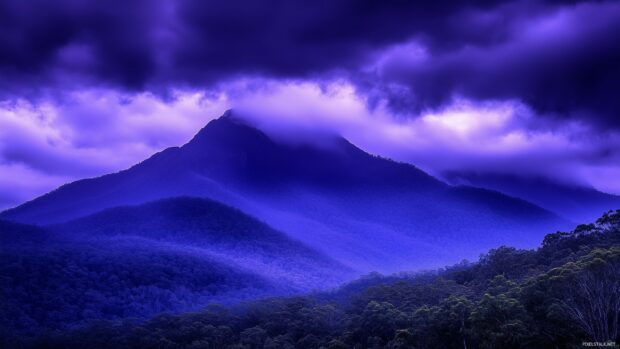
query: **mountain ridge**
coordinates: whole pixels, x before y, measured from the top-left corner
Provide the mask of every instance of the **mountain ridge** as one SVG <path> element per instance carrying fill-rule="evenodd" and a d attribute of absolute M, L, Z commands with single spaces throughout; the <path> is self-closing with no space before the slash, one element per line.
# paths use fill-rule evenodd
<path fill-rule="evenodd" d="M 66 185 L 26 204 L 0 213 L 0 218 L 34 224 L 59 223 L 115 206 L 133 205 L 170 197 L 189 196 L 208 198 L 236 208 L 262 220 L 271 226 L 353 268 L 362 271 L 378 270 L 383 271 L 436 267 L 455 261 L 450 249 L 456 248 L 465 252 L 459 258 L 475 258 L 483 250 L 500 244 L 511 243 L 524 247 L 535 245 L 540 237 L 551 230 L 566 228 L 570 223 L 531 203 L 496 192 L 467 187 L 453 187 L 431 176 L 414 166 L 371 155 L 340 137 L 333 148 L 316 147 L 309 144 L 287 144 L 275 140 L 262 131 L 229 113 L 211 121 L 183 146 L 168 148 L 123 171 Z"/>
<path fill-rule="evenodd" d="M 132 237 L 167 243 L 187 249 L 192 249 L 224 257 L 232 264 L 268 279 L 272 277 L 263 270 L 271 269 L 271 273 L 285 280 L 290 278 L 289 283 L 299 288 L 311 289 L 319 286 L 336 285 L 347 277 L 351 271 L 322 253 L 312 249 L 237 209 L 209 199 L 190 197 L 177 197 L 157 200 L 138 205 L 118 206 L 67 222 L 47 226 L 60 237 L 81 239 L 120 238 Z"/>
<path fill-rule="evenodd" d="M 443 176 L 449 183 L 466 185 L 498 191 L 533 203 L 570 220 L 577 222 L 594 220 L 600 213 L 620 207 L 620 196 L 602 192 L 592 187 L 574 183 L 565 183 L 555 182 L 545 177 L 535 176 L 526 176 L 503 174 L 490 174 L 453 172 Z"/>

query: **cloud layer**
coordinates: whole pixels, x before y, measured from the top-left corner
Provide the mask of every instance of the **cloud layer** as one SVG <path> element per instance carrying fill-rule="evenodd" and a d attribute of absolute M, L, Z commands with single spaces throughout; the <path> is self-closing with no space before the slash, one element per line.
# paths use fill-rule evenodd
<path fill-rule="evenodd" d="M 205 100 L 203 93 L 182 93 L 165 101 L 149 93 L 128 96 L 109 90 L 89 90 L 66 95 L 61 102 L 34 103 L 23 99 L 11 102 L 0 103 L 0 208 L 12 206 L 42 194 L 66 182 L 86 177 L 96 176 L 126 168 L 167 147 L 180 145 L 212 118 L 218 116 L 229 106 L 217 96 Z"/>
<path fill-rule="evenodd" d="M 463 1 L 447 4 L 430 1 L 318 1 L 309 3 L 283 0 L 251 2 L 236 0 L 181 1 L 159 0 L 112 1 L 104 3 L 64 0 L 58 2 L 9 0 L 0 3 L 0 18 L 4 26 L 0 38 L 0 71 L 4 77 L 0 85 L 4 94 L 30 95 L 95 85 L 162 94 L 180 88 L 203 88 L 246 76 L 313 80 L 346 77 L 363 93 L 389 100 L 392 107 L 406 113 L 446 104 L 456 95 L 472 99 L 518 99 L 546 116 L 590 118 L 607 127 L 620 127 L 616 113 L 620 108 L 614 92 L 620 75 L 620 41 L 615 37 L 620 29 L 620 6 L 619 2 L 531 1 Z"/>
<path fill-rule="evenodd" d="M 516 1 L 488 0 L 445 3 L 434 1 L 336 1 L 144 0 L 95 2 L 77 0 L 43 1 L 0 1 L 0 141 L 0 207 L 19 203 L 69 180 L 119 170 L 167 146 L 182 144 L 206 122 L 232 106 L 275 134 L 294 128 L 297 136 L 316 140 L 319 134 L 338 133 L 369 151 L 416 164 L 433 173 L 455 170 L 469 170 L 534 174 L 594 185 L 603 190 L 620 192 L 620 142 L 620 102 L 617 93 L 620 76 L 620 3 L 613 1 Z"/>
<path fill-rule="evenodd" d="M 323 137 L 342 136 L 368 152 L 412 163 L 437 176 L 454 171 L 466 171 L 544 176 L 565 182 L 592 185 L 602 190 L 619 193 L 620 159 L 615 149 L 620 149 L 620 133 L 611 133 L 592 140 L 593 132 L 589 126 L 575 122 L 539 127 L 536 115 L 530 108 L 517 101 L 489 102 L 475 102 L 457 99 L 437 110 L 422 113 L 414 118 L 396 118 L 386 105 L 369 109 L 367 100 L 360 96 L 351 84 L 340 82 L 325 85 L 308 82 L 253 81 L 249 80 L 227 85 L 219 95 L 201 92 L 179 91 L 165 101 L 150 93 L 127 96 L 111 90 L 94 90 L 73 94 L 57 104 L 33 104 L 25 100 L 0 106 L 0 191 L 3 208 L 15 205 L 71 180 L 99 175 L 124 169 L 165 148 L 184 144 L 205 124 L 234 105 L 236 114 L 245 118 L 277 139 L 286 142 L 320 142 Z"/>

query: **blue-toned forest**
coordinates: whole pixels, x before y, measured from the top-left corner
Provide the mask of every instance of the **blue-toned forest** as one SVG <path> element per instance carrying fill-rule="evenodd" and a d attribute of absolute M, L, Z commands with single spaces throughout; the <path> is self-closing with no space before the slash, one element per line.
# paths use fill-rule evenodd
<path fill-rule="evenodd" d="M 50 238 L 44 230 L 3 222 L 3 232 L 12 231 L 31 241 L 27 252 L 3 248 L 1 317 L 3 347 L 16 348 L 385 348 L 580 348 L 584 337 L 603 342 L 617 337 L 620 311 L 620 211 L 610 211 L 591 224 L 584 224 L 571 231 L 548 234 L 538 249 L 524 250 L 505 246 L 490 250 L 474 263 L 465 262 L 434 271 L 388 275 L 370 274 L 330 291 L 275 297 L 273 291 L 291 294 L 292 290 L 238 270 L 227 268 L 202 256 L 180 258 L 176 253 L 160 251 L 157 246 L 138 248 L 129 241 L 60 242 L 43 246 L 38 244 Z M 270 293 L 271 297 L 262 300 L 231 302 Z M 210 299 L 212 305 L 196 308 L 204 299 Z"/>
<path fill-rule="evenodd" d="M 602 342 L 617 339 L 620 307 L 620 211 L 609 211 L 590 224 L 574 226 L 570 202 L 539 202 L 547 208 L 493 190 L 444 182 L 411 165 L 368 154 L 341 137 L 326 137 L 326 145 L 289 143 L 273 138 L 230 111 L 207 124 L 188 144 L 169 148 L 125 170 L 107 175 L 73 182 L 0 214 L 0 345 L 9 348 L 358 348 L 577 348 L 584 342 Z M 620 198 L 590 189 L 555 185 L 546 189 L 581 200 L 577 207 L 617 207 Z"/>

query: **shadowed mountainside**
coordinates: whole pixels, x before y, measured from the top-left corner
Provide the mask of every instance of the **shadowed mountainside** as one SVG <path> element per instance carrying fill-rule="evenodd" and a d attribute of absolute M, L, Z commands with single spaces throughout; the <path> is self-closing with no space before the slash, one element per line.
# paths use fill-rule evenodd
<path fill-rule="evenodd" d="M 275 140 L 228 111 L 224 116 L 210 122 L 187 145 L 167 149 L 125 171 L 65 185 L 46 195 L 2 213 L 1 218 L 32 224 L 59 223 L 115 206 L 137 204 L 168 197 L 186 196 L 207 197 L 240 209 L 260 219 L 304 243 L 360 271 L 376 270 L 390 271 L 436 267 L 465 258 L 475 258 L 483 251 L 499 244 L 510 244 L 522 247 L 534 247 L 545 232 L 567 227 L 568 223 L 555 215 L 530 203 L 492 191 L 460 186 L 449 186 L 413 166 L 370 155 L 340 137 L 325 139 L 320 146 L 306 143 L 291 144 Z"/>
<path fill-rule="evenodd" d="M 151 240 L 128 237 L 111 239 L 78 239 L 54 236 L 58 233 L 48 229 L 1 223 L 0 234 L 4 243 L 0 249 L 0 294 L 0 330 L 10 329 L 10 333 L 1 333 L 0 337 L 20 335 L 27 336 L 45 329 L 52 330 L 67 328 L 94 320 L 132 318 L 144 318 L 163 312 L 194 311 L 212 302 L 226 303 L 270 295 L 292 293 L 293 289 L 233 264 L 229 264 L 207 253 L 164 244 Z M 31 237 L 27 239 L 15 239 L 14 236 Z"/>
<path fill-rule="evenodd" d="M 125 206 L 108 209 L 92 215 L 49 227 L 53 232 L 65 238 L 80 239 L 120 239 L 130 237 L 155 241 L 178 248 L 209 255 L 227 264 L 235 265 L 269 279 L 284 281 L 294 288 L 306 290 L 333 286 L 337 285 L 351 275 L 350 270 L 321 253 L 314 250 L 238 210 L 207 199 L 184 197 L 180 198 L 165 199 L 136 206 Z"/>
<path fill-rule="evenodd" d="M 192 198 L 174 198 L 133 206 L 112 208 L 77 220 L 57 225 L 40 227 L 0 221 L 0 274 L 2 299 L 0 303 L 0 329 L 13 329 L 24 335 L 46 329 L 60 329 L 99 319 L 145 318 L 163 312 L 195 311 L 211 303 L 225 304 L 263 297 L 298 293 L 333 287 L 353 278 L 351 270 L 237 210 L 209 200 Z"/>
<path fill-rule="evenodd" d="M 567 184 L 557 183 L 541 177 L 533 178 L 514 175 L 500 175 L 469 173 L 449 173 L 444 176 L 449 182 L 469 185 L 499 191 L 508 195 L 526 200 L 575 222 L 594 220 L 602 212 L 620 207 L 620 196 L 604 193 L 590 187 L 586 187 L 575 184 Z"/>

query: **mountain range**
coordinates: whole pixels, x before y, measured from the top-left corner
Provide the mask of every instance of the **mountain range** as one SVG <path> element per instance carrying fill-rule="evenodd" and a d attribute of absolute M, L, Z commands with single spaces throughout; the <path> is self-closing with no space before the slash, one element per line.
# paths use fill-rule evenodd
<path fill-rule="evenodd" d="M 363 274 L 375 271 L 386 273 L 437 268 L 466 259 L 474 260 L 482 253 L 501 244 L 525 248 L 538 246 L 545 234 L 569 228 L 590 212 L 616 205 L 616 197 L 584 189 L 572 189 L 547 183 L 494 180 L 470 176 L 450 177 L 451 185 L 411 165 L 368 154 L 340 136 L 322 135 L 319 142 L 268 133 L 231 111 L 205 125 L 186 145 L 166 149 L 125 170 L 95 178 L 79 180 L 0 214 L 0 321 L 0 330 L 9 328 L 11 333 L 0 333 L 0 337 L 31 336 L 41 331 L 61 330 L 103 319 L 148 318 L 158 313 L 193 311 L 214 303 L 227 304 L 264 297 L 290 295 L 332 289 Z"/>
<path fill-rule="evenodd" d="M 531 176 L 466 172 L 453 172 L 442 175 L 448 182 L 455 184 L 468 185 L 498 191 L 528 201 L 555 213 L 574 222 L 585 222 L 595 220 L 601 213 L 620 207 L 620 196 L 610 194 L 599 191 L 594 188 L 574 183 L 563 183 L 539 176 Z"/>
<path fill-rule="evenodd" d="M 199 197 L 223 203 L 258 219 L 310 249 L 316 251 L 359 273 L 375 270 L 386 272 L 437 267 L 466 258 L 475 258 L 482 252 L 497 245 L 508 244 L 520 247 L 534 247 L 545 233 L 571 227 L 569 220 L 522 199 L 512 197 L 496 191 L 468 186 L 451 186 L 410 165 L 368 154 L 341 137 L 327 137 L 318 144 L 283 141 L 256 128 L 239 116 L 230 111 L 210 122 L 188 143 L 180 147 L 169 148 L 126 170 L 96 178 L 80 180 L 63 186 L 47 194 L 0 214 L 0 218 L 25 224 L 46 225 L 63 223 L 119 206 L 138 205 L 162 199 L 180 197 Z M 107 218 L 98 218 L 98 223 L 89 227 L 103 226 Z M 159 214 L 145 213 L 146 217 L 159 217 Z M 105 211 L 110 215 L 116 211 Z"/>

